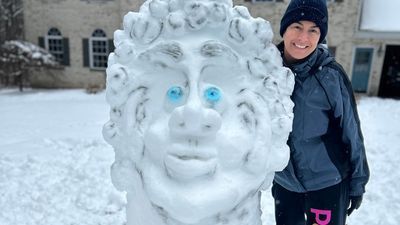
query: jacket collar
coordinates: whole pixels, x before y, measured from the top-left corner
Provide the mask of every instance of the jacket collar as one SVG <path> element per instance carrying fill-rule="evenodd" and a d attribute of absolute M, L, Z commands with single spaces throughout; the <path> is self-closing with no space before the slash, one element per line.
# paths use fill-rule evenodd
<path fill-rule="evenodd" d="M 298 62 L 291 64 L 286 63 L 285 60 L 283 60 L 283 65 L 291 69 L 296 75 L 303 76 L 308 76 L 309 73 L 312 69 L 320 67 L 325 65 L 332 61 L 334 59 L 329 53 L 325 46 L 319 45 L 318 46 L 313 53 L 312 52 L 309 56 L 302 60 Z M 284 45 L 283 41 L 277 46 L 281 54 L 282 58 L 284 59 L 283 52 L 284 50 Z"/>

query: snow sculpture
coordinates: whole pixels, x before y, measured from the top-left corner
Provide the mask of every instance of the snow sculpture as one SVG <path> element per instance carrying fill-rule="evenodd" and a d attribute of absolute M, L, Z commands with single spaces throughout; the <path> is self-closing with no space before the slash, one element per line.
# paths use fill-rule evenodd
<path fill-rule="evenodd" d="M 268 22 L 260 18 L 252 18 L 244 6 L 233 6 L 231 0 L 153 0 L 144 2 L 138 13 L 130 12 L 123 19 L 123 30 L 117 30 L 114 35 L 115 52 L 110 54 L 108 64 L 106 98 L 111 107 L 110 120 L 104 127 L 103 134 L 106 141 L 112 145 L 115 151 L 115 160 L 111 169 L 112 181 L 116 188 L 127 193 L 127 225 L 257 225 L 261 224 L 259 199 L 261 190 L 267 188 L 271 182 L 274 171 L 282 170 L 288 162 L 289 152 L 286 142 L 291 129 L 293 104 L 290 97 L 294 84 L 293 76 L 289 69 L 283 67 L 279 52 L 271 42 L 273 34 Z"/>

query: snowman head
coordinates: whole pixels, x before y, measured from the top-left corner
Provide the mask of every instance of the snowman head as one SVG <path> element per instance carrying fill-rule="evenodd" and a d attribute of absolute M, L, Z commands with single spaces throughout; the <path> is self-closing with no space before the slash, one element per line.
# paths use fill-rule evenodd
<path fill-rule="evenodd" d="M 112 168 L 113 183 L 118 188 L 129 192 L 140 181 L 152 205 L 178 221 L 193 224 L 218 213 L 234 209 L 246 198 L 252 198 L 271 180 L 274 172 L 285 167 L 290 156 L 286 141 L 291 128 L 293 103 L 289 100 L 294 83 L 292 74 L 289 69 L 283 67 L 279 52 L 271 42 L 272 32 L 268 22 L 259 18 L 255 19 L 250 16 L 246 8 L 238 6 L 232 8 L 232 2 L 227 0 L 221 1 L 154 0 L 145 2 L 138 13 L 129 12 L 124 18 L 124 29 L 115 31 L 115 52 L 110 54 L 107 72 L 107 100 L 111 107 L 110 121 L 104 126 L 103 133 L 106 140 L 114 147 L 116 158 Z M 139 180 L 133 179 L 135 172 Z"/>

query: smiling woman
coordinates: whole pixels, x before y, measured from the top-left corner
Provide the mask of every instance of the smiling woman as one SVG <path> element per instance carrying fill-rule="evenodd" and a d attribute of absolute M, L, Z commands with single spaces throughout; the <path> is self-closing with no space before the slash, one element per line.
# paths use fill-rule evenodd
<path fill-rule="evenodd" d="M 291 224 L 321 224 L 344 225 L 347 216 L 360 206 L 365 187 L 369 177 L 369 171 L 356 104 L 351 85 L 343 69 L 330 54 L 325 46 L 321 45 L 326 36 L 328 28 L 328 12 L 325 0 L 292 0 L 282 18 L 280 32 L 284 41 L 278 45 L 284 64 L 290 68 L 296 74 L 295 86 L 291 99 L 295 102 L 293 128 L 288 143 L 291 150 L 291 155 L 288 166 L 281 172 L 276 173 L 272 193 L 275 200 L 275 217 L 278 225 Z"/>

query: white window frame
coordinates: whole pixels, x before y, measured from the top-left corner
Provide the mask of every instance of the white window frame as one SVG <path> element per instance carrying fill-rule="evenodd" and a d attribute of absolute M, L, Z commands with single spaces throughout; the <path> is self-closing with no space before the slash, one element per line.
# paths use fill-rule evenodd
<path fill-rule="evenodd" d="M 52 55 L 53 54 L 57 61 L 59 61 L 61 64 L 63 61 L 65 56 L 64 53 L 64 49 L 63 38 L 61 32 L 56 28 L 51 28 L 49 31 L 50 31 L 52 29 L 56 29 L 59 33 L 59 35 L 49 35 L 49 32 L 47 34 L 45 37 L 45 49 L 49 51 Z M 54 50 L 50 49 L 50 42 L 51 40 L 60 41 L 61 46 L 61 50 Z M 61 58 L 57 58 L 57 55 L 62 55 L 62 57 Z"/>
<path fill-rule="evenodd" d="M 107 59 L 106 61 L 104 67 L 100 66 L 95 66 L 95 61 L 94 57 L 97 56 L 106 56 L 106 58 L 108 58 L 108 41 L 107 37 L 95 37 L 92 35 L 89 39 L 89 64 L 91 69 L 95 69 L 102 70 L 106 69 L 107 65 Z M 93 43 L 96 41 L 104 41 L 105 44 L 104 47 L 106 51 L 103 53 L 94 52 L 93 45 Z M 104 30 L 103 33 L 105 34 Z"/>

